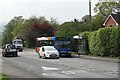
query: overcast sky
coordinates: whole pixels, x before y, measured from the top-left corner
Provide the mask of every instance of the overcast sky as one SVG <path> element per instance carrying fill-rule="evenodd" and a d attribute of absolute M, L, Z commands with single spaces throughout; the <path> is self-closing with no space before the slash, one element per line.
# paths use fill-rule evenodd
<path fill-rule="evenodd" d="M 58 22 L 62 23 L 66 21 L 70 21 L 74 19 L 75 18 L 79 19 L 80 20 L 84 15 L 88 15 L 89 13 L 89 0 L 0 0 L 0 22 L 7 22 L 11 20 L 14 16 L 23 16 L 23 18 L 28 18 L 32 16 L 37 16 L 37 17 L 41 16 L 45 16 L 47 19 L 48 20 L 52 17 L 57 19 Z M 93 7 L 94 9 L 95 5 L 99 0 L 91 0 L 92 2 L 92 15 L 94 14 L 93 11 Z"/>

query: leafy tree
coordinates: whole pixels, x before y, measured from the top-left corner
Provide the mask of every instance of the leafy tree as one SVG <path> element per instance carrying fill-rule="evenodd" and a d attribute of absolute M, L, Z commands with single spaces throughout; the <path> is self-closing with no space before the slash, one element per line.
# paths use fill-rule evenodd
<path fill-rule="evenodd" d="M 37 18 L 36 16 L 32 16 L 31 18 L 27 19 L 22 19 L 22 16 L 17 16 L 19 17 L 15 17 L 4 27 L 6 28 L 4 34 L 3 32 L 3 36 L 4 36 L 2 40 L 4 44 L 7 43 L 11 43 L 11 42 L 14 38 L 15 37 L 22 37 L 22 39 L 26 41 L 28 46 L 30 47 L 34 47 L 35 45 L 35 40 L 37 37 L 46 36 L 54 36 L 54 30 L 52 26 L 53 24 L 51 25 L 49 21 L 47 21 L 45 17 L 41 17 Z"/>
<path fill-rule="evenodd" d="M 92 17 L 92 30 L 94 31 L 99 29 L 103 27 L 103 24 L 107 17 L 107 15 L 104 19 L 104 17 L 95 15 L 95 16 Z"/>
<path fill-rule="evenodd" d="M 92 30 L 95 31 L 93 30 L 98 30 L 98 29 L 103 27 L 103 24 L 106 19 L 108 16 L 109 15 L 113 13 L 117 13 L 120 8 L 120 3 L 117 1 L 119 0 L 117 0 L 113 2 L 105 2 L 106 0 L 103 2 L 98 2 L 95 6 L 94 11 L 96 14 L 96 15 L 92 17 Z M 108 0 L 108 1 L 109 1 L 110 0 Z"/>
<path fill-rule="evenodd" d="M 35 45 L 35 41 L 37 37 L 46 36 L 54 36 L 54 31 L 52 26 L 44 17 L 40 17 L 38 18 L 34 16 L 29 19 L 27 21 L 26 19 L 23 25 L 21 27 L 22 30 L 19 31 L 23 31 L 19 34 L 22 35 L 25 40 L 26 40 L 29 47 L 34 47 Z M 23 32 L 23 36 L 22 34 Z"/>
<path fill-rule="evenodd" d="M 109 0 L 106 2 L 98 2 L 95 6 L 97 7 L 94 8 L 94 12 L 98 13 L 97 14 L 97 15 L 105 17 L 103 16 L 107 16 L 112 13 L 117 13 L 120 8 L 120 2 L 117 2 L 120 0 L 116 0 L 112 2 L 109 2 Z"/>
<path fill-rule="evenodd" d="M 56 34 L 57 36 L 61 36 L 72 37 L 75 35 L 79 35 L 80 32 L 87 31 L 89 30 L 89 26 L 87 25 L 86 27 L 86 23 L 76 22 L 70 21 L 72 22 L 66 22 L 61 25 L 60 26 Z"/>
<path fill-rule="evenodd" d="M 58 22 L 57 23 L 57 19 L 53 18 L 50 19 L 50 24 L 51 24 L 53 28 L 55 33 L 54 33 L 56 36 L 56 33 L 60 26 Z"/>
<path fill-rule="evenodd" d="M 2 44 L 11 43 L 14 37 L 13 38 L 13 33 L 12 33 L 14 28 L 16 27 L 19 22 L 23 21 L 22 16 L 17 16 L 19 17 L 15 17 L 10 21 L 9 22 L 5 27 L 5 31 L 4 31 L 2 40 Z"/>

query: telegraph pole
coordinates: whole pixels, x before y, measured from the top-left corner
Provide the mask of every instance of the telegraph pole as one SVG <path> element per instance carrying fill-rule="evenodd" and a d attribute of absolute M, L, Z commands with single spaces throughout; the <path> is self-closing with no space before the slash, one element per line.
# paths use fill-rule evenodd
<path fill-rule="evenodd" d="M 89 23 L 90 31 L 92 31 L 91 19 L 91 0 L 89 0 Z"/>

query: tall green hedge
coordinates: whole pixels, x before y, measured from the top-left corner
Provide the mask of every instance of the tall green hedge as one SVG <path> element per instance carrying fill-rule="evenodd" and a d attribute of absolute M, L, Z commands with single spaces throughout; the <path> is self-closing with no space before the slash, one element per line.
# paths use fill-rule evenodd
<path fill-rule="evenodd" d="M 88 40 L 89 48 L 91 54 L 97 56 L 105 56 L 116 57 L 120 56 L 119 54 L 120 52 L 120 27 L 112 27 L 108 28 L 102 28 L 97 31 L 91 32 L 88 34 L 83 36 L 86 36 Z"/>
<path fill-rule="evenodd" d="M 82 37 L 84 38 L 88 38 L 88 37 L 91 32 L 87 31 L 86 31 L 82 33 Z"/>

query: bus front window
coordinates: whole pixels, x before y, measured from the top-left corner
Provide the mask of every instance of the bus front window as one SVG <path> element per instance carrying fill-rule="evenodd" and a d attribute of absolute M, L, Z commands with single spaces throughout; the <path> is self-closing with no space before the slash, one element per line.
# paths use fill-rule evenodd
<path fill-rule="evenodd" d="M 69 48 L 71 43 L 70 41 L 56 41 L 55 43 L 55 47 L 58 48 Z"/>
<path fill-rule="evenodd" d="M 41 40 L 41 42 L 40 40 L 38 44 L 37 42 L 37 46 L 39 47 L 44 46 L 54 46 L 55 42 L 52 40 Z"/>

